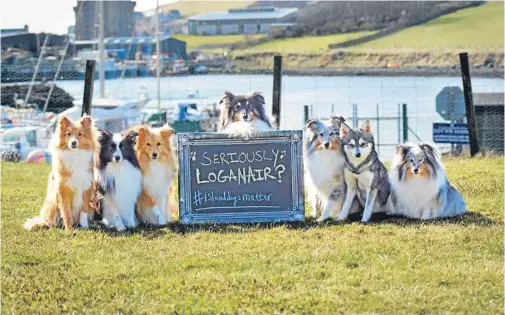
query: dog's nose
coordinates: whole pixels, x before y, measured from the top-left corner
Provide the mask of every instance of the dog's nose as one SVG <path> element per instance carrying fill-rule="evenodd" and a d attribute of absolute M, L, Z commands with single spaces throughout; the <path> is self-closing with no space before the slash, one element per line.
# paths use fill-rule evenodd
<path fill-rule="evenodd" d="M 76 142 L 75 140 L 71 142 L 71 147 L 74 148 L 77 146 L 77 140 Z"/>
<path fill-rule="evenodd" d="M 114 160 L 119 161 L 120 160 L 120 156 L 117 155 L 113 157 L 116 159 Z"/>
<path fill-rule="evenodd" d="M 246 120 L 248 119 L 248 115 L 243 115 L 243 119 Z"/>
<path fill-rule="evenodd" d="M 414 172 L 416 175 L 419 171 L 419 169 L 418 168 L 414 168 Z"/>
<path fill-rule="evenodd" d="M 152 157 L 155 158 L 157 158 L 158 154 L 159 153 L 154 152 L 153 154 L 152 152 Z"/>
<path fill-rule="evenodd" d="M 327 141 L 325 144 L 324 142 L 324 147 L 327 148 L 329 148 L 329 144 Z"/>
<path fill-rule="evenodd" d="M 361 152 L 360 154 L 359 152 L 354 155 L 359 158 L 360 156 L 361 158 Z"/>

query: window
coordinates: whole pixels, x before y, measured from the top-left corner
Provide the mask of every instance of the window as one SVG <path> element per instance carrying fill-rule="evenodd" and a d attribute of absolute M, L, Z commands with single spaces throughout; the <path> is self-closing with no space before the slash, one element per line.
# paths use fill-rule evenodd
<path fill-rule="evenodd" d="M 37 145 L 36 137 L 36 133 L 34 130 L 29 132 L 26 135 L 26 139 L 30 146 L 32 147 L 36 147 Z"/>

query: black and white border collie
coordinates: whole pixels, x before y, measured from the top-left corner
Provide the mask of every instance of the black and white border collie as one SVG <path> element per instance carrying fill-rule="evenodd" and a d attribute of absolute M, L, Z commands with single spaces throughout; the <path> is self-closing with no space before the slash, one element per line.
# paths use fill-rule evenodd
<path fill-rule="evenodd" d="M 138 221 L 136 217 L 135 207 L 141 191 L 142 180 L 142 176 L 135 150 L 135 137 L 139 135 L 135 132 L 130 132 L 123 136 L 119 134 L 113 134 L 109 131 L 101 130 L 99 138 L 100 146 L 99 156 L 96 160 L 95 178 L 97 185 L 97 191 L 101 214 L 103 218 L 102 223 L 111 228 L 121 231 L 126 228 L 133 228 L 138 225 Z"/>

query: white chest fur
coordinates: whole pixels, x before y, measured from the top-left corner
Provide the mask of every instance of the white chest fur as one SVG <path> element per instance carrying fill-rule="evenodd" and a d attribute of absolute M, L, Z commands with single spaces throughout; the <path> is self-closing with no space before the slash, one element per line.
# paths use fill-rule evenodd
<path fill-rule="evenodd" d="M 70 177 L 66 178 L 60 178 L 58 171 L 54 172 L 55 176 L 56 184 L 62 183 L 68 187 L 73 191 L 74 195 L 72 206 L 74 212 L 79 210 L 82 204 L 82 194 L 91 187 L 93 179 L 92 167 L 93 153 L 92 151 L 79 150 L 71 151 L 62 151 L 58 150 L 53 152 L 53 169 L 59 163 L 61 162 L 66 170 L 70 171 Z"/>
<path fill-rule="evenodd" d="M 305 166 L 308 177 L 307 178 L 316 190 L 327 197 L 330 195 L 335 187 L 342 184 L 343 169 L 345 161 L 342 155 L 337 152 L 329 150 L 323 150 L 321 151 L 317 151 L 305 156 L 306 164 Z"/>
<path fill-rule="evenodd" d="M 135 207 L 136 202 L 141 190 L 142 178 L 141 171 L 133 166 L 128 160 L 123 160 L 119 163 L 109 163 L 106 168 L 104 174 L 106 181 L 114 181 L 114 189 L 111 195 L 111 197 L 122 219 L 129 220 L 132 215 L 134 215 Z"/>
<path fill-rule="evenodd" d="M 167 202 L 168 190 L 174 175 L 174 168 L 166 165 L 157 161 L 149 161 L 148 171 L 143 175 L 143 185 L 156 200 L 158 205 L 162 210 L 166 210 Z"/>
<path fill-rule="evenodd" d="M 396 197 L 397 203 L 397 210 L 402 213 L 411 217 L 420 217 L 422 210 L 430 205 L 436 197 L 440 189 L 444 182 L 442 177 L 436 179 L 430 178 L 426 178 L 419 176 L 413 176 L 406 179 L 405 181 L 399 182 L 395 174 L 391 174 L 390 179 L 392 185 L 392 189 Z"/>

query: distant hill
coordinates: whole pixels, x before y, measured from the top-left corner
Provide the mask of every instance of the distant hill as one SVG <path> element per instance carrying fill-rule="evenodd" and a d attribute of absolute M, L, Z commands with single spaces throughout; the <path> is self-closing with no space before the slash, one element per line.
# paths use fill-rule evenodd
<path fill-rule="evenodd" d="M 393 27 L 399 25 L 414 25 L 466 7 L 483 4 L 483 1 L 369 1 L 322 1 L 303 7 L 298 14 L 297 22 L 303 29 L 303 34 L 311 34 L 316 35 L 342 33 L 361 31 L 378 30 Z"/>

